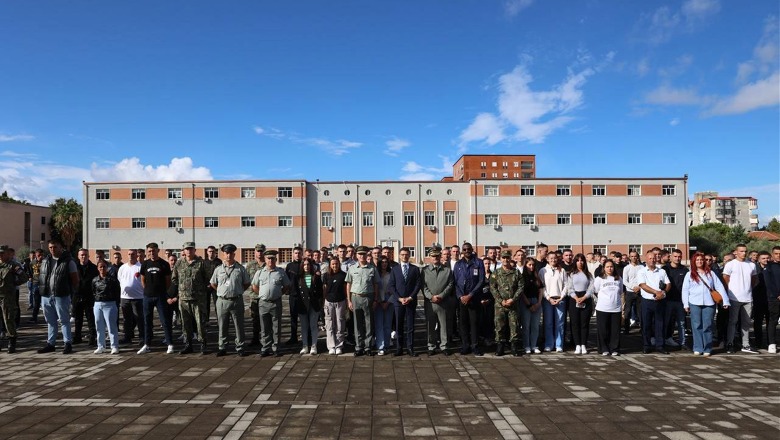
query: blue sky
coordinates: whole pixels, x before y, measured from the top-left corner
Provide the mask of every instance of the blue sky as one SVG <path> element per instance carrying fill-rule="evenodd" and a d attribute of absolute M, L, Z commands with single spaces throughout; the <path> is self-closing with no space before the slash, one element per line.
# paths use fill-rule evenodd
<path fill-rule="evenodd" d="M 689 193 L 702 190 L 758 197 L 761 222 L 780 214 L 780 61 L 777 2 L 771 1 L 729 2 L 715 0 L 657 1 L 481 1 L 203 2 L 197 1 L 73 2 L 0 2 L 0 190 L 42 204 L 58 196 L 81 197 L 81 180 L 259 179 L 358 180 L 437 179 L 452 172 L 450 166 L 461 154 L 536 154 L 539 177 L 675 177 L 689 174 Z"/>

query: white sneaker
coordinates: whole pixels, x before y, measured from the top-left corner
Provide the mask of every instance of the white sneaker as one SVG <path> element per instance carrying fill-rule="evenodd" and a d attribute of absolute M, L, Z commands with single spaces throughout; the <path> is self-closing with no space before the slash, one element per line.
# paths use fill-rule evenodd
<path fill-rule="evenodd" d="M 704 358 L 705 357 L 707 357 L 711 356 L 711 353 L 710 352 L 707 352 L 703 353 Z"/>
<path fill-rule="evenodd" d="M 115 354 L 119 354 L 120 352 L 119 348 L 112 348 L 111 350 L 111 354 L 113 355 Z"/>
<path fill-rule="evenodd" d="M 309 351 L 310 350 L 306 347 L 303 347 L 299 353 L 299 354 L 304 355 L 308 353 Z"/>
<path fill-rule="evenodd" d="M 334 355 L 336 354 L 336 350 L 334 349 L 329 349 L 328 352 L 329 355 Z"/>
<path fill-rule="evenodd" d="M 702 354 L 701 352 L 695 351 L 694 350 L 693 355 L 697 356 Z"/>
<path fill-rule="evenodd" d="M 174 347 L 174 345 L 168 345 L 167 354 L 173 354 L 175 352 Z"/>
<path fill-rule="evenodd" d="M 544 350 L 546 352 L 550 352 L 552 351 L 551 347 L 545 347 Z"/>
<path fill-rule="evenodd" d="M 397 334 L 396 331 L 392 331 L 391 334 L 391 339 L 394 340 L 397 338 Z"/>
<path fill-rule="evenodd" d="M 341 348 L 336 348 L 335 351 L 335 355 L 341 355 L 343 352 Z"/>
<path fill-rule="evenodd" d="M 575 349 L 575 354 L 581 354 L 581 346 L 579 345 L 577 345 Z"/>
<path fill-rule="evenodd" d="M 670 337 L 665 340 L 665 342 L 666 344 L 671 347 L 679 347 L 679 344 L 671 337 Z"/>
<path fill-rule="evenodd" d="M 317 348 L 314 346 L 312 346 L 309 352 L 310 355 L 317 355 Z"/>
<path fill-rule="evenodd" d="M 525 350 L 525 354 L 531 354 L 532 352 L 533 351 L 529 348 L 528 348 L 526 349 Z"/>
<path fill-rule="evenodd" d="M 603 352 L 602 351 L 602 356 L 609 356 L 610 353 L 607 351 Z"/>
<path fill-rule="evenodd" d="M 541 350 L 538 348 L 534 348 L 533 351 L 534 354 L 541 354 Z"/>
<path fill-rule="evenodd" d="M 563 348 L 559 347 L 557 349 L 556 347 L 556 352 L 561 353 L 564 351 Z"/>
<path fill-rule="evenodd" d="M 377 354 L 379 356 L 383 356 L 385 355 L 385 351 L 383 350 L 379 350 Z"/>
<path fill-rule="evenodd" d="M 637 322 L 635 319 L 630 319 L 630 327 L 636 327 L 638 323 Z"/>
<path fill-rule="evenodd" d="M 585 345 L 582 345 L 581 347 L 580 354 L 587 354 L 587 349 Z"/>
<path fill-rule="evenodd" d="M 139 355 L 148 353 L 151 351 L 149 347 L 146 345 L 145 344 L 142 348 L 137 351 L 137 355 L 138 353 Z"/>
<path fill-rule="evenodd" d="M 92 352 L 95 354 L 101 354 L 105 352 L 105 348 L 101 346 Z"/>
<path fill-rule="evenodd" d="M 770 344 L 768 347 L 768 353 L 775 354 L 777 353 L 777 348 L 776 344 Z"/>

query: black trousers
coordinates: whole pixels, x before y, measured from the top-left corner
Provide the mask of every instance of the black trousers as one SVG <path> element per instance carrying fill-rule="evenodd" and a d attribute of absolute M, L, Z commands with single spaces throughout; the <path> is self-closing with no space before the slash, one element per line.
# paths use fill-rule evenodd
<path fill-rule="evenodd" d="M 626 291 L 625 294 L 625 302 L 623 314 L 624 323 L 623 324 L 625 332 L 628 332 L 630 328 L 630 323 L 632 314 L 632 310 L 635 306 L 637 308 L 636 313 L 637 318 L 641 318 L 640 305 L 640 295 L 634 292 Z"/>
<path fill-rule="evenodd" d="M 619 352 L 620 348 L 620 332 L 621 312 L 607 312 L 597 311 L 596 315 L 598 338 L 598 350 L 600 353 L 609 352 Z"/>
<path fill-rule="evenodd" d="M 94 341 L 96 338 L 96 326 L 94 312 L 94 301 L 90 298 L 84 298 L 74 297 L 72 303 L 72 311 L 74 319 L 73 338 L 76 342 L 82 339 L 82 332 L 85 314 L 87 319 L 87 325 L 89 333 L 88 337 L 90 342 Z"/>
<path fill-rule="evenodd" d="M 260 335 L 261 331 L 260 318 L 259 307 L 258 303 L 259 299 L 252 299 L 250 302 L 250 315 L 252 323 L 252 339 L 253 343 L 260 341 Z"/>
<path fill-rule="evenodd" d="M 766 341 L 763 337 L 763 325 L 765 322 L 769 330 L 769 307 L 766 295 L 764 295 L 764 298 L 754 298 L 752 311 L 753 315 L 753 326 L 755 342 L 755 348 L 761 348 Z"/>
<path fill-rule="evenodd" d="M 768 312 L 769 320 L 767 328 L 767 344 L 776 344 L 776 329 L 778 321 L 780 317 L 780 301 L 770 300 L 768 303 Z"/>
<path fill-rule="evenodd" d="M 574 345 L 587 345 L 589 334 L 590 319 L 592 314 L 592 299 L 588 299 L 584 301 L 584 307 L 577 307 L 576 302 L 573 298 L 569 298 L 569 307 L 568 307 L 570 319 L 572 336 Z"/>
<path fill-rule="evenodd" d="M 132 340 L 134 337 L 135 328 L 138 327 L 139 337 L 142 342 L 145 335 L 143 321 L 143 299 L 121 299 L 121 309 L 124 323 L 123 328 L 124 339 L 128 340 Z"/>
<path fill-rule="evenodd" d="M 474 349 L 478 347 L 479 327 L 479 323 L 481 304 L 475 300 L 470 301 L 467 305 L 462 304 L 458 298 L 458 312 L 459 318 L 461 343 L 463 348 L 470 348 Z"/>
<path fill-rule="evenodd" d="M 296 341 L 298 340 L 297 334 L 298 324 L 298 302 L 303 300 L 297 295 L 289 295 L 289 308 L 291 328 L 291 334 L 290 339 Z"/>

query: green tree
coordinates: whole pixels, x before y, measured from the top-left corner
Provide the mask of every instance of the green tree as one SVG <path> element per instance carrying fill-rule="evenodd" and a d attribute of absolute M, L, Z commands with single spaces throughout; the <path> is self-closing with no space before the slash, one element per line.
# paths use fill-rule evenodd
<path fill-rule="evenodd" d="M 691 245 L 696 246 L 698 250 L 707 253 L 713 253 L 721 256 L 727 252 L 732 251 L 736 244 L 743 243 L 747 244 L 748 240 L 747 233 L 744 228 L 739 225 L 732 227 L 719 223 L 709 223 L 692 227 L 689 230 Z"/>
<path fill-rule="evenodd" d="M 61 239 L 67 249 L 71 249 L 76 245 L 80 246 L 82 241 L 83 207 L 74 199 L 57 198 L 50 206 L 52 213 L 50 227 L 52 237 Z"/>
<path fill-rule="evenodd" d="M 24 200 L 19 200 L 12 197 L 8 195 L 7 191 L 3 191 L 0 195 L 0 201 L 15 203 L 27 205 L 31 204 L 30 203 Z"/>
<path fill-rule="evenodd" d="M 766 231 L 777 234 L 780 234 L 780 220 L 779 222 L 777 218 L 772 218 L 769 222 L 766 227 Z"/>

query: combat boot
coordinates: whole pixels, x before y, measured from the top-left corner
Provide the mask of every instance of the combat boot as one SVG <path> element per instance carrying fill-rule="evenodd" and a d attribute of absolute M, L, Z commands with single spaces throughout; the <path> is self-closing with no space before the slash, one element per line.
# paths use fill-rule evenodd
<path fill-rule="evenodd" d="M 11 337 L 10 339 L 9 337 L 8 353 L 11 354 L 16 353 L 16 344 L 17 338 L 15 337 Z"/>
<path fill-rule="evenodd" d="M 511 351 L 512 355 L 516 357 L 520 356 L 520 350 L 517 342 L 513 342 L 515 343 L 512 343 Z"/>
<path fill-rule="evenodd" d="M 497 341 L 497 346 L 495 355 L 500 357 L 504 355 L 504 343 L 500 341 L 498 343 Z"/>

